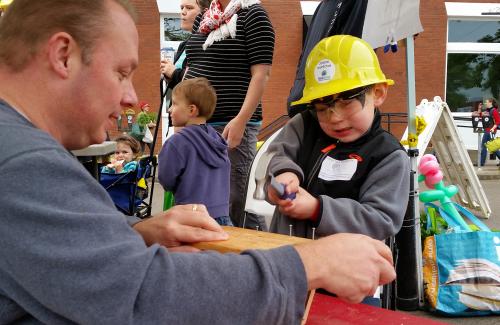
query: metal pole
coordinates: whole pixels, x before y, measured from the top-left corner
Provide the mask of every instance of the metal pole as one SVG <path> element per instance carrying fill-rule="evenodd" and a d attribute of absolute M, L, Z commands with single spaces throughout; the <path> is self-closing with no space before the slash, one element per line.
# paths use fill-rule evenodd
<path fill-rule="evenodd" d="M 482 147 L 481 144 L 482 142 L 481 129 L 477 128 L 478 140 L 477 160 L 477 167 L 480 168 L 480 159 Z"/>
<path fill-rule="evenodd" d="M 396 236 L 396 243 L 398 251 L 398 255 L 396 263 L 397 278 L 396 293 L 396 304 L 398 309 L 407 310 L 415 310 L 424 305 L 423 296 L 422 254 L 421 247 L 420 220 L 419 210 L 418 191 L 417 158 L 419 154 L 417 146 L 418 142 L 418 138 L 416 134 L 416 121 L 415 110 L 416 106 L 414 60 L 414 44 L 413 35 L 406 39 L 406 58 L 407 86 L 408 138 L 409 146 L 408 153 L 411 165 L 409 202 L 402 229 Z"/>

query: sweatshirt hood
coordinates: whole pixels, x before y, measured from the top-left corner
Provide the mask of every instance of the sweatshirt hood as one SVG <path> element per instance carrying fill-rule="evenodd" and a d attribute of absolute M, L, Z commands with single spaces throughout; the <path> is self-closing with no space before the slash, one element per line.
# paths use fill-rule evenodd
<path fill-rule="evenodd" d="M 208 165 L 215 168 L 223 166 L 229 161 L 228 156 L 228 149 L 226 141 L 222 137 L 213 127 L 204 124 L 202 125 L 192 125 L 184 127 L 178 134 L 183 137 L 186 142 L 186 145 L 191 145 L 197 152 L 199 159 L 203 160 Z"/>

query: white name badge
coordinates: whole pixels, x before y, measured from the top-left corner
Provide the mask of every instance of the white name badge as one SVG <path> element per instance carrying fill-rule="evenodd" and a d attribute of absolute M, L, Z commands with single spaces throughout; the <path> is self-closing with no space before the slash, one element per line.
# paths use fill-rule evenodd
<path fill-rule="evenodd" d="M 358 161 L 355 159 L 337 160 L 330 157 L 326 157 L 322 164 L 318 177 L 323 180 L 328 181 L 340 180 L 347 181 L 351 179 L 355 172 L 357 168 Z"/>

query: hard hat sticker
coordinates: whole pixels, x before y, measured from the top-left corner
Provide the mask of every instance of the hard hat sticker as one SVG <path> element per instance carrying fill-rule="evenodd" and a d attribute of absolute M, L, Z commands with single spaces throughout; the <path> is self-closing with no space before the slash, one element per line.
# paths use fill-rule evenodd
<path fill-rule="evenodd" d="M 314 72 L 315 78 L 318 83 L 324 83 L 332 80 L 334 76 L 335 72 L 335 66 L 332 61 L 331 61 L 327 59 L 322 59 L 324 60 L 319 61 L 315 68 Z"/>

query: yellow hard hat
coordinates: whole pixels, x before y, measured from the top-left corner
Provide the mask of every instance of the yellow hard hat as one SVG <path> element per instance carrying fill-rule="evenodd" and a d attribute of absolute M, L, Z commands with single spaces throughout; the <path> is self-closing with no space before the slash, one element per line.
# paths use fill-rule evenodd
<path fill-rule="evenodd" d="M 386 78 L 380 67 L 377 56 L 370 45 L 362 39 L 349 35 L 336 35 L 321 40 L 312 50 L 307 59 L 305 70 L 305 86 L 303 92 L 303 97 L 299 100 L 291 103 L 292 105 L 305 104 L 310 103 L 312 100 L 339 93 L 353 89 L 377 83 L 386 83 L 393 86 L 394 81 Z"/>
<path fill-rule="evenodd" d="M 0 0 L 0 9 L 6 9 L 13 1 L 14 0 Z"/>

